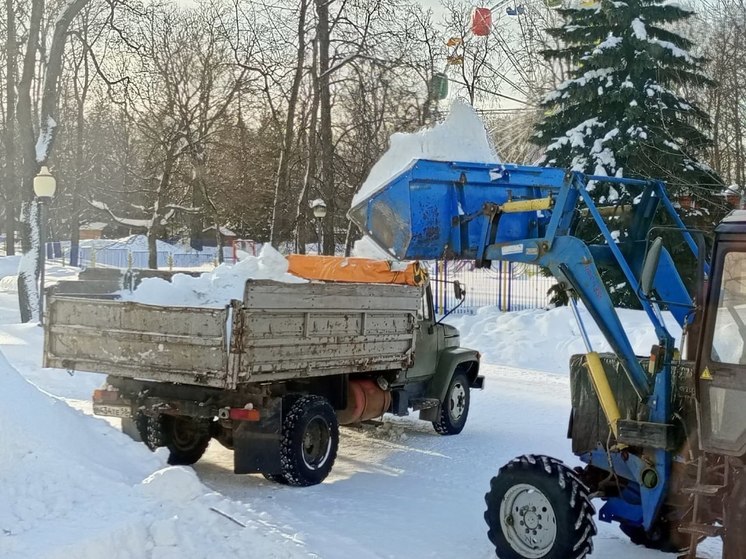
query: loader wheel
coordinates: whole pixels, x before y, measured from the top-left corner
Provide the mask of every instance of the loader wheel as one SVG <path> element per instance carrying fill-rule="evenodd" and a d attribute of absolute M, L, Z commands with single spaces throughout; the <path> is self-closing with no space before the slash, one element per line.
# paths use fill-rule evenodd
<path fill-rule="evenodd" d="M 673 553 L 685 551 L 690 547 L 690 536 L 678 531 L 679 522 L 673 522 L 664 518 L 660 518 L 654 525 L 651 531 L 647 532 L 640 526 L 636 526 L 620 523 L 620 529 L 630 540 L 634 544 L 643 546 L 647 548 L 669 553 Z"/>
<path fill-rule="evenodd" d="M 731 492 L 726 498 L 723 545 L 723 559 L 746 559 L 746 531 L 744 527 L 746 523 L 746 471 L 733 471 L 734 480 Z"/>
<path fill-rule="evenodd" d="M 595 511 L 590 501 L 588 491 L 575 472 L 556 459 L 547 456 L 527 455 L 516 458 L 501 468 L 499 474 L 491 480 L 491 489 L 485 496 L 487 507 L 484 517 L 489 527 L 488 537 L 495 546 L 497 556 L 501 559 L 581 559 L 593 552 L 592 538 L 596 533 L 593 515 Z"/>
<path fill-rule="evenodd" d="M 336 458 L 339 441 L 339 428 L 336 413 L 327 400 L 320 396 L 306 395 L 295 400 L 283 416 L 281 450 L 281 481 L 293 486 L 309 486 L 321 483 L 329 474 Z"/>
<path fill-rule="evenodd" d="M 433 426 L 436 432 L 442 435 L 455 435 L 460 433 L 464 428 L 468 415 L 470 403 L 470 391 L 468 379 L 464 373 L 456 371 L 453 376 L 444 400 L 441 404 L 440 418 L 437 422 L 433 422 Z"/>

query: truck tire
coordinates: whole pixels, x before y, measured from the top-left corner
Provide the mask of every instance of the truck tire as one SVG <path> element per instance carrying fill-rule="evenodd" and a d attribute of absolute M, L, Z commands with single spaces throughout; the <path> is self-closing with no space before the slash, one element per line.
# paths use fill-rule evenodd
<path fill-rule="evenodd" d="M 339 427 L 335 411 L 325 398 L 314 395 L 306 395 L 295 400 L 283 416 L 281 450 L 281 479 L 277 481 L 293 486 L 309 486 L 321 483 L 329 474 L 336 458 L 339 441 Z"/>
<path fill-rule="evenodd" d="M 153 452 L 158 448 L 166 445 L 161 424 L 160 416 L 156 417 L 146 415 L 140 412 L 138 412 L 135 418 L 135 424 L 142 442 Z"/>
<path fill-rule="evenodd" d="M 143 442 L 153 451 L 160 447 L 167 447 L 170 452 L 168 463 L 172 465 L 191 465 L 197 462 L 205 452 L 210 440 L 210 422 L 187 417 L 162 415 L 154 416 L 149 416 L 139 413 L 136 418 L 137 427 Z"/>
<path fill-rule="evenodd" d="M 491 480 L 491 489 L 485 496 L 487 507 L 484 517 L 489 528 L 488 537 L 495 547 L 497 556 L 501 559 L 582 559 L 593 551 L 592 538 L 596 533 L 593 515 L 595 511 L 590 501 L 588 490 L 573 471 L 558 460 L 547 456 L 527 455 L 516 458 L 501 468 L 498 475 Z"/>
<path fill-rule="evenodd" d="M 441 404 L 440 417 L 438 421 L 432 422 L 435 431 L 441 435 L 455 435 L 460 433 L 464 428 L 468 415 L 470 403 L 470 391 L 468 379 L 464 373 L 456 370 L 453 375 L 444 400 Z"/>
<path fill-rule="evenodd" d="M 160 415 L 161 423 L 165 445 L 170 451 L 168 462 L 171 465 L 192 465 L 200 459 L 206 450 L 211 439 L 210 430 L 210 421 L 181 416 Z"/>
<path fill-rule="evenodd" d="M 746 471 L 733 471 L 733 484 L 730 493 L 726 496 L 724 525 L 723 548 L 723 559 L 744 559 L 746 555 L 746 531 L 744 527 L 746 523 Z"/>

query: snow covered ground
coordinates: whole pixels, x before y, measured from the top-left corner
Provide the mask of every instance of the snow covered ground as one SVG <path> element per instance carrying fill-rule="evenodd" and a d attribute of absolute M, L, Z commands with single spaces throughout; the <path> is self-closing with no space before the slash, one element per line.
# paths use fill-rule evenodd
<path fill-rule="evenodd" d="M 410 418 L 389 418 L 377 428 L 343 429 L 339 455 L 331 476 L 320 486 L 300 489 L 273 484 L 256 475 L 234 476 L 231 453 L 214 443 L 195 468 L 168 468 L 162 453 L 153 454 L 116 431 L 109 423 L 84 415 L 90 393 L 100 380 L 96 375 L 41 369 L 41 330 L 35 325 L 18 325 L 16 293 L 0 290 L 0 500 L 0 558 L 129 557 L 199 559 L 227 554 L 256 557 L 393 558 L 493 558 L 482 515 L 489 479 L 505 461 L 525 452 L 547 453 L 574 463 L 566 433 L 570 390 L 566 373 L 567 355 L 583 349 L 568 309 L 525 311 L 508 315 L 487 308 L 475 316 L 452 319 L 463 331 L 462 343 L 482 351 L 486 390 L 474 393 L 467 429 L 457 437 L 439 437 L 429 425 Z M 645 559 L 672 557 L 631 545 L 616 527 L 600 523 L 594 557 Z M 624 312 L 622 317 L 640 351 L 647 350 L 651 340 L 639 313 Z M 716 541 L 706 544 L 701 555 L 713 559 L 721 556 Z M 602 351 L 597 334 L 591 329 L 593 343 Z"/>

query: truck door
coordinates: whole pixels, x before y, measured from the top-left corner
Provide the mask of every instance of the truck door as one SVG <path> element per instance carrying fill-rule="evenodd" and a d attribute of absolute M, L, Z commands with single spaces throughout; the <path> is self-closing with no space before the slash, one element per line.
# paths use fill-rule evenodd
<path fill-rule="evenodd" d="M 429 285 L 424 291 L 418 317 L 418 328 L 416 333 L 414 366 L 407 371 L 407 381 L 424 380 L 431 376 L 435 373 L 437 365 L 439 332 L 442 330 L 435 323 L 432 301 L 431 289 Z"/>
<path fill-rule="evenodd" d="M 701 444 L 704 450 L 738 456 L 746 454 L 746 245 L 742 242 L 719 242 L 716 246 L 713 262 L 710 292 L 707 300 L 704 318 L 705 323 L 700 345 L 697 371 L 698 377 L 697 384 L 700 406 Z"/>

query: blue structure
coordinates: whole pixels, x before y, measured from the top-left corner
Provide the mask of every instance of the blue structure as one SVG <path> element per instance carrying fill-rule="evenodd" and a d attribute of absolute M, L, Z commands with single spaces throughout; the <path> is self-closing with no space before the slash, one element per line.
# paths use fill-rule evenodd
<path fill-rule="evenodd" d="M 645 257 L 648 233 L 659 210 L 667 215 L 697 258 L 699 248 L 674 209 L 661 181 L 592 176 L 551 168 L 496 164 L 418 160 L 363 202 L 349 211 L 350 219 L 381 246 L 401 259 L 472 259 L 482 267 L 498 260 L 533 263 L 549 268 L 558 280 L 582 300 L 620 361 L 637 396 L 650 410 L 648 422 L 663 425 L 672 423 L 671 393 L 674 340 L 662 320 L 658 306 L 640 293 L 639 279 Z M 650 530 L 666 497 L 671 473 L 671 454 L 663 448 L 653 448 L 644 457 L 600 448 L 579 457 L 584 461 L 630 481 L 621 496 L 608 498 L 599 514 L 602 520 L 615 520 Z M 620 269 L 655 329 L 664 365 L 653 375 L 642 368 L 598 272 L 597 266 Z M 664 248 L 653 284 L 658 297 L 682 326 L 692 321 L 693 302 L 669 254 Z M 629 221 L 626 226 L 628 237 L 617 239 L 604 222 L 603 213 L 622 209 L 617 206 L 597 207 L 587 190 L 590 181 L 612 183 L 626 195 Z M 589 245 L 573 235 L 582 213 L 597 224 L 601 244 Z"/>

